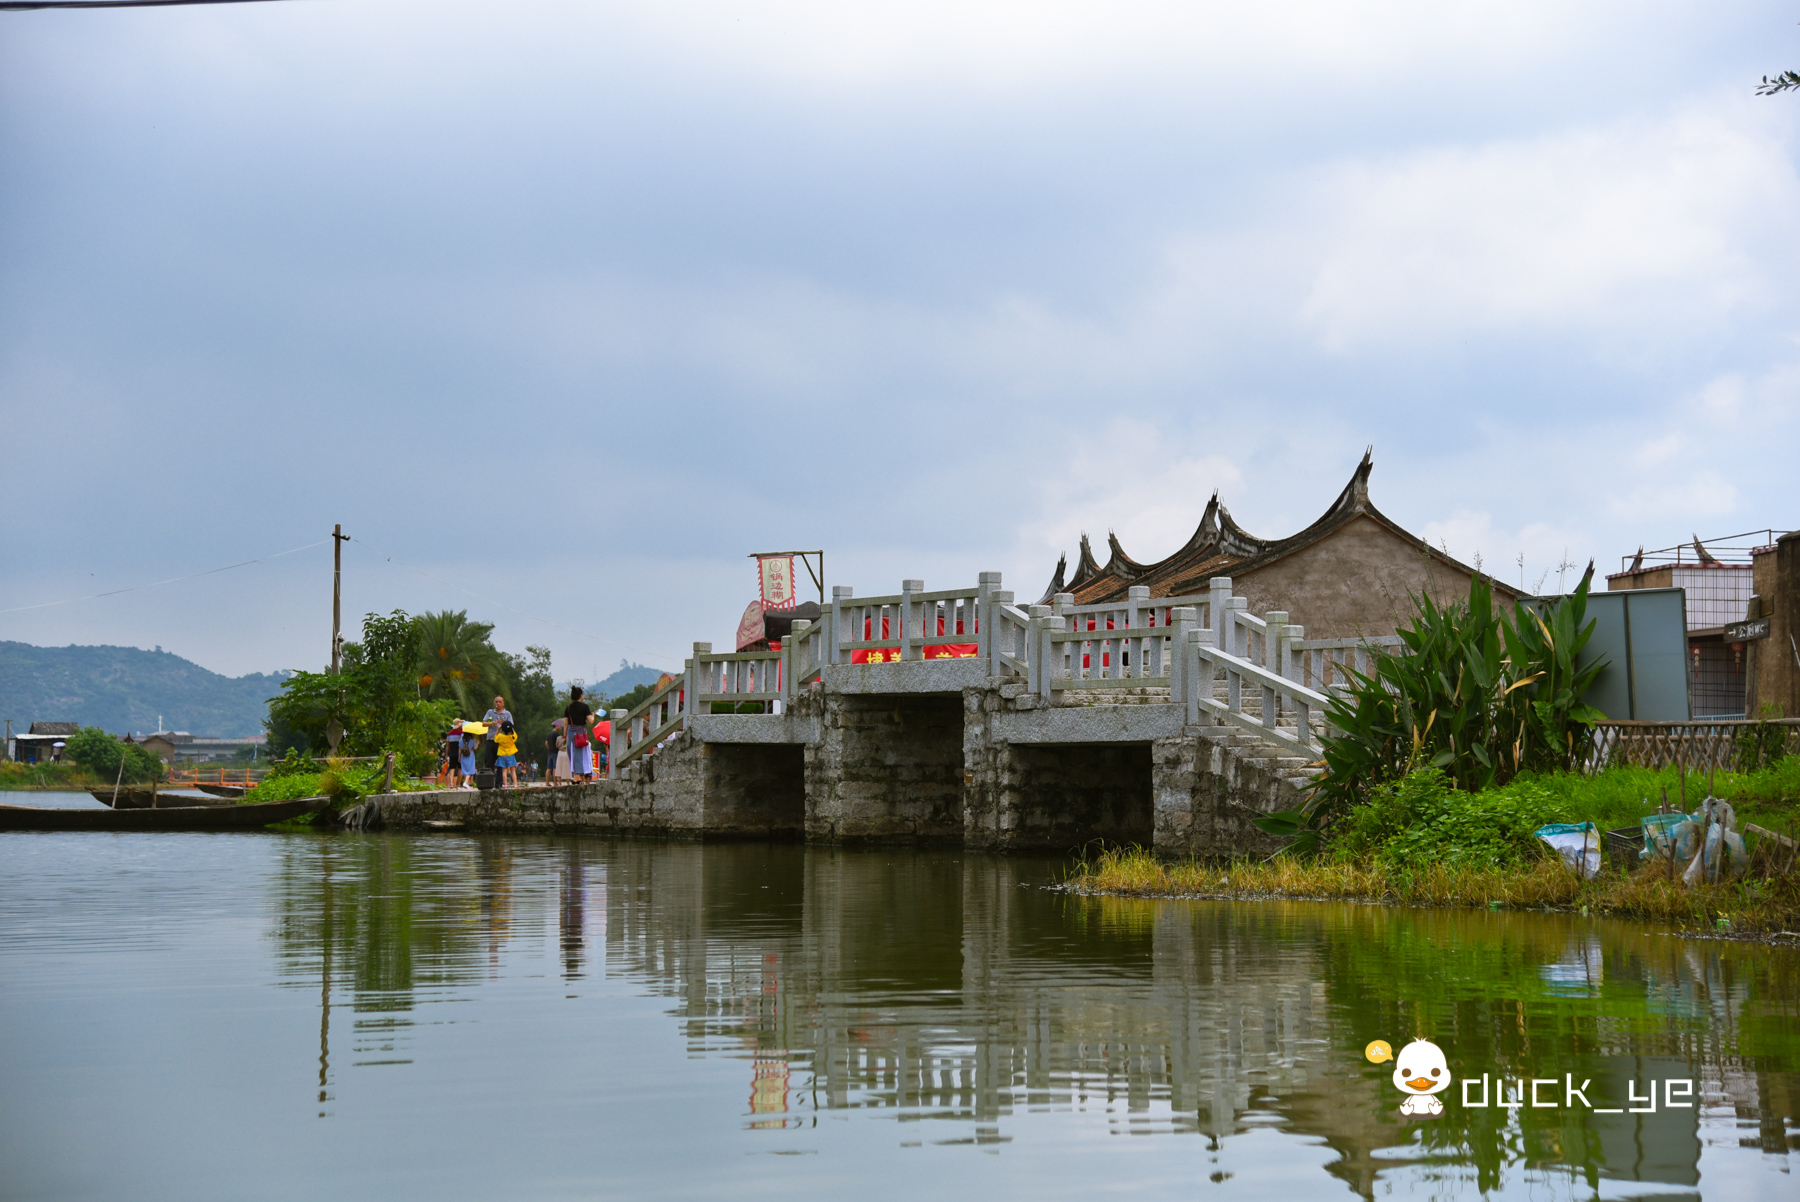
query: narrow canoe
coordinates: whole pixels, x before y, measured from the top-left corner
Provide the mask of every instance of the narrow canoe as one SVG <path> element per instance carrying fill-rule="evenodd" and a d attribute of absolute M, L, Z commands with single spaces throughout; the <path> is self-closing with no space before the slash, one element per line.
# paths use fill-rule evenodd
<path fill-rule="evenodd" d="M 134 786 L 118 788 L 116 805 L 114 801 L 114 790 L 110 788 L 92 788 L 88 790 L 92 796 L 103 804 L 119 810 L 150 808 L 154 799 L 157 808 L 208 806 L 231 804 L 228 799 L 213 797 L 199 797 L 178 795 L 166 790 L 153 791 L 147 787 Z"/>
<path fill-rule="evenodd" d="M 247 791 L 247 787 L 238 785 L 197 784 L 195 788 L 204 793 L 221 798 L 234 799 L 243 797 Z"/>
<path fill-rule="evenodd" d="M 331 804 L 327 796 L 245 805 L 203 805 L 140 809 L 58 809 L 0 805 L 0 830 L 82 830 L 127 831 L 252 829 L 314 813 Z"/>

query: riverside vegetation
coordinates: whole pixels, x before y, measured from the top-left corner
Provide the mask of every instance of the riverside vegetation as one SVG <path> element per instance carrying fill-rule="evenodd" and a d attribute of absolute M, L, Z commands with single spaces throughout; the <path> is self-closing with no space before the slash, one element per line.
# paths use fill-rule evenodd
<path fill-rule="evenodd" d="M 1707 775 L 1628 767 L 1581 774 L 1599 714 L 1579 701 L 1603 664 L 1576 665 L 1594 625 L 1584 619 L 1590 578 L 1585 577 L 1574 595 L 1510 619 L 1493 608 L 1489 586 L 1477 579 L 1466 602 L 1443 605 L 1419 597 L 1412 626 L 1399 632 L 1408 654 L 1385 656 L 1328 711 L 1336 733 L 1325 741 L 1324 772 L 1304 808 L 1259 819 L 1258 826 L 1289 841 L 1269 860 L 1164 862 L 1140 847 L 1106 849 L 1082 859 L 1069 880 L 1077 891 L 1145 896 L 1333 898 L 1422 905 L 1554 907 L 1666 921 L 1682 926 L 1792 935 L 1800 925 L 1800 895 L 1791 850 L 1749 836 L 1752 870 L 1745 878 L 1691 888 L 1671 879 L 1668 863 L 1613 857 L 1600 876 L 1584 880 L 1531 833 L 1547 823 L 1593 821 L 1601 831 L 1635 826 L 1665 798 L 1692 811 L 1707 791 L 1732 802 L 1741 820 L 1799 836 L 1800 758 L 1786 754 L 1779 727 L 1751 727 L 1739 744 L 1739 771 Z"/>
<path fill-rule="evenodd" d="M 98 727 L 88 726 L 68 738 L 63 762 L 52 764 L 31 764 L 14 761 L 0 761 L 0 789 L 38 789 L 61 791 L 96 788 L 117 784 L 145 784 L 165 779 L 164 766 L 155 756 L 138 745 L 120 742 Z"/>

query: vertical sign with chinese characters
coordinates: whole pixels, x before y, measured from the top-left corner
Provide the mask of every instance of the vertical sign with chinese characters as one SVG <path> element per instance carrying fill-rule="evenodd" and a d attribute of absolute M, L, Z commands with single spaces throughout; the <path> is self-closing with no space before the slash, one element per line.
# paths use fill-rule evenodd
<path fill-rule="evenodd" d="M 766 610 L 783 610 L 796 608 L 794 561 L 792 556 L 759 557 L 758 562 L 762 608 Z"/>

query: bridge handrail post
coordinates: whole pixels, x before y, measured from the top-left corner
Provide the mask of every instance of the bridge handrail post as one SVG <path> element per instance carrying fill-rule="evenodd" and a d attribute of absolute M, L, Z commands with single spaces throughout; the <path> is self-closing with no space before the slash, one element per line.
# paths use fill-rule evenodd
<path fill-rule="evenodd" d="M 1304 626 L 1290 625 L 1284 628 L 1282 642 L 1282 665 L 1281 676 L 1304 685 L 1304 681 L 1298 679 L 1293 660 L 1293 646 L 1305 638 Z M 1289 693 L 1296 714 L 1297 734 L 1303 747 L 1311 749 L 1314 745 L 1310 723 L 1311 715 L 1311 705 L 1301 693 Z M 1302 651 L 1302 661 L 1306 654 Z"/>
<path fill-rule="evenodd" d="M 1192 710 L 1192 705 L 1188 704 L 1194 673 L 1189 670 L 1188 656 L 1184 654 L 1189 636 L 1197 627 L 1197 610 L 1189 605 L 1172 608 L 1170 615 L 1170 627 L 1173 644 L 1170 668 L 1171 686 L 1171 701 Z"/>
<path fill-rule="evenodd" d="M 610 739 L 608 759 L 608 779 L 616 779 L 620 771 L 619 760 L 627 749 L 629 738 L 629 709 L 617 708 L 610 711 Z"/>
<path fill-rule="evenodd" d="M 846 600 L 853 596 L 853 587 L 848 585 L 834 585 L 832 589 L 830 643 L 830 662 L 834 664 L 845 662 L 840 644 L 844 641 L 845 626 L 843 612 Z"/>
<path fill-rule="evenodd" d="M 995 609 L 993 595 L 1002 583 L 1002 573 L 998 571 L 983 571 L 978 573 L 978 593 L 976 609 L 978 659 L 984 665 L 984 673 L 989 677 L 998 675 L 994 652 L 994 625 Z"/>
<path fill-rule="evenodd" d="M 923 658 L 922 645 L 915 649 L 913 637 L 914 631 L 914 612 L 916 604 L 916 595 L 924 591 L 924 581 L 919 579 L 907 579 L 902 581 L 901 600 L 897 617 L 900 658 L 905 661 Z M 923 630 L 921 617 L 920 635 Z"/>
<path fill-rule="evenodd" d="M 1268 671 L 1277 675 L 1285 675 L 1281 670 L 1281 649 L 1288 613 L 1281 611 L 1269 611 L 1265 616 L 1265 624 L 1263 665 Z M 1262 687 L 1263 709 L 1263 725 L 1271 731 L 1278 725 L 1282 696 L 1271 684 L 1265 683 Z"/>
<path fill-rule="evenodd" d="M 1127 630 L 1134 631 L 1145 625 L 1140 609 L 1141 605 L 1149 600 L 1150 590 L 1148 586 L 1130 586 L 1128 590 L 1127 613 Z M 1134 672 L 1128 674 L 1123 671 L 1123 651 L 1121 655 L 1121 676 L 1134 675 L 1140 678 L 1150 675 L 1146 647 L 1149 641 L 1128 633 L 1126 637 L 1128 643 L 1136 639 L 1137 661 Z"/>
<path fill-rule="evenodd" d="M 1043 605 L 1033 605 L 1028 608 L 1030 623 L 1026 633 L 1026 653 L 1028 672 L 1028 689 L 1034 694 L 1046 699 L 1051 696 L 1050 686 L 1047 679 L 1048 666 L 1047 632 L 1051 616 L 1051 607 Z"/>
<path fill-rule="evenodd" d="M 807 619 L 794 619 L 788 640 L 783 640 L 783 652 L 787 657 L 784 667 L 783 677 L 784 709 L 788 707 L 799 693 L 798 677 L 810 674 L 807 664 L 813 660 L 812 622 Z"/>
<path fill-rule="evenodd" d="M 1073 678 L 1079 675 L 1082 643 L 1064 644 L 1070 657 L 1067 674 L 1063 670 L 1062 654 L 1058 652 L 1057 645 L 1046 636 L 1045 642 L 1047 666 L 1046 681 L 1052 691 L 1057 690 L 1060 681 Z M 1050 629 L 1059 632 L 1074 631 L 1079 628 L 1071 621 L 1070 612 L 1074 608 L 1075 600 L 1073 593 L 1058 593 L 1053 596 Z"/>
<path fill-rule="evenodd" d="M 1200 703 L 1202 687 L 1210 694 L 1213 678 L 1212 661 L 1204 655 L 1209 644 L 1206 630 L 1198 627 L 1187 631 L 1185 637 L 1175 641 L 1175 653 L 1179 658 L 1186 687 L 1184 691 L 1185 719 L 1188 724 L 1197 724 L 1200 719 Z"/>
<path fill-rule="evenodd" d="M 687 704 L 685 708 L 690 717 L 699 716 L 699 696 L 704 691 L 711 691 L 706 687 L 710 682 L 710 666 L 704 659 L 712 653 L 712 643 L 695 641 L 692 646 L 693 657 L 688 663 L 688 679 L 686 689 Z"/>
<path fill-rule="evenodd" d="M 1006 617 L 1004 607 L 1012 604 L 1016 598 L 1011 590 L 997 589 L 991 592 L 989 598 L 989 619 L 993 624 L 988 644 L 989 653 L 987 672 L 990 677 L 1002 676 L 1003 655 L 1011 653 L 1015 650 L 1015 640 L 1016 620 Z M 1023 653 L 1017 657 L 1025 660 L 1029 654 L 1027 648 L 1016 648 Z M 1000 633 L 1002 622 L 1006 625 L 1007 637 L 1002 639 Z"/>

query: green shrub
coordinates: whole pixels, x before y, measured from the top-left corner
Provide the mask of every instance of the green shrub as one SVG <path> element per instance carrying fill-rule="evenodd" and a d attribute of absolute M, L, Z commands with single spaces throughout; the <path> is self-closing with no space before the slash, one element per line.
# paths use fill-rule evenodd
<path fill-rule="evenodd" d="M 1456 789 L 1441 768 L 1426 767 L 1373 790 L 1370 800 L 1353 808 L 1336 828 L 1332 846 L 1346 857 L 1370 857 L 1389 870 L 1419 869 L 1436 862 L 1450 868 L 1515 867 L 1541 854 L 1541 843 L 1531 833 L 1544 824 L 1561 820 L 1557 795 L 1538 781 L 1520 779 L 1502 788 L 1470 792 Z"/>
<path fill-rule="evenodd" d="M 328 761 L 324 768 L 292 756 L 280 763 L 278 772 L 273 772 L 244 796 L 244 802 L 267 802 L 318 796 L 331 796 L 335 808 L 342 809 L 357 804 L 367 796 L 380 791 L 384 776 L 383 764 L 377 763 L 348 763 L 341 761 Z M 408 791 L 419 788 L 397 775 L 393 784 L 396 791 Z M 307 770 L 298 770 L 303 763 Z"/>

